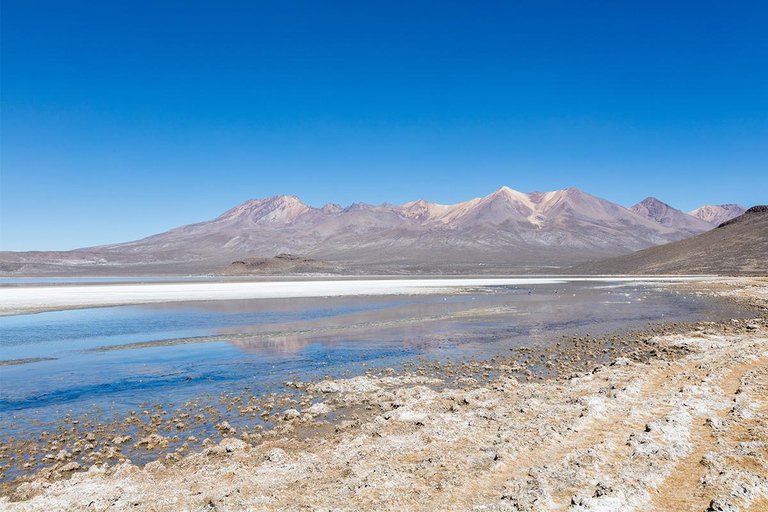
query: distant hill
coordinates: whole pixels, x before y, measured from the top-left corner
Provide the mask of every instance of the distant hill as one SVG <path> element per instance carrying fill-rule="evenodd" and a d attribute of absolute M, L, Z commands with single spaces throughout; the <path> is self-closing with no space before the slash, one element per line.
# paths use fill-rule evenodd
<path fill-rule="evenodd" d="M 287 275 L 302 275 L 319 274 L 323 275 L 334 274 L 340 274 L 344 272 L 344 268 L 338 265 L 309 258 L 287 254 L 280 254 L 271 258 L 251 258 L 235 262 L 217 272 L 218 275 L 231 276 Z"/>
<path fill-rule="evenodd" d="M 332 203 L 319 208 L 306 205 L 297 196 L 280 196 L 246 201 L 211 220 L 187 225 L 131 242 L 58 252 L 0 252 L 0 275 L 13 276 L 57 275 L 175 275 L 211 273 L 234 262 L 255 258 L 271 258 L 282 253 L 333 263 L 357 273 L 448 273 L 535 272 L 548 267 L 562 267 L 592 259 L 619 255 L 681 239 L 703 232 L 712 226 L 656 200 L 647 200 L 633 210 L 574 188 L 545 192 L 522 193 L 505 186 L 488 195 L 448 206 L 421 200 L 400 205 L 356 203 L 343 207 Z"/>
<path fill-rule="evenodd" d="M 715 229 L 687 239 L 643 250 L 626 255 L 580 264 L 568 269 L 568 273 L 583 274 L 687 274 L 764 275 L 768 274 L 768 205 L 752 207 L 742 215 L 723 223 Z"/>

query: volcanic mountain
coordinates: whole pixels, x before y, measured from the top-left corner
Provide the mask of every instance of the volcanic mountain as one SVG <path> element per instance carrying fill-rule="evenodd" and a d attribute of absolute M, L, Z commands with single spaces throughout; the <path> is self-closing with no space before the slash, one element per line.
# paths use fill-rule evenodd
<path fill-rule="evenodd" d="M 715 229 L 687 239 L 643 250 L 627 255 L 581 264 L 571 268 L 569 272 L 579 274 L 695 274 L 768 275 L 768 206 L 756 206 L 748 210 L 742 215 L 723 223 Z"/>
<path fill-rule="evenodd" d="M 132 242 L 61 252 L 0 253 L 0 272 L 10 275 L 44 275 L 49 274 L 134 275 L 206 273 L 224 267 L 237 260 L 268 258 L 284 253 L 330 262 L 361 272 L 461 272 L 522 271 L 564 266 L 596 258 L 622 254 L 684 238 L 708 228 L 707 224 L 692 217 L 689 223 L 666 222 L 678 215 L 642 215 L 616 204 L 573 188 L 549 192 L 521 193 L 506 186 L 489 195 L 452 205 L 443 205 L 421 200 L 398 206 L 356 203 L 344 208 L 332 203 L 319 208 L 306 205 L 295 196 L 278 196 L 247 201 L 211 220 L 188 225 Z"/>

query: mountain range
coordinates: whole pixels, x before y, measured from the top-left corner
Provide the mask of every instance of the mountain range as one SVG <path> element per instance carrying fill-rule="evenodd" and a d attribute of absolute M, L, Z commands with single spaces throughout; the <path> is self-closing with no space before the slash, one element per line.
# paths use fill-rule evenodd
<path fill-rule="evenodd" d="M 270 257 L 284 253 L 337 263 L 364 272 L 451 272 L 533 271 L 550 267 L 561 267 L 593 259 L 619 255 L 678 240 L 707 231 L 719 223 L 742 213 L 745 209 L 737 205 L 705 206 L 687 214 L 651 197 L 628 209 L 575 188 L 546 192 L 523 193 L 504 186 L 490 195 L 447 206 L 422 200 L 399 205 L 355 203 L 344 208 L 334 203 L 319 208 L 308 206 L 295 196 L 280 196 L 246 201 L 212 220 L 191 224 L 132 242 L 57 252 L 0 252 L 0 272 L 7 275 L 151 275 L 155 274 L 178 275 L 210 272 L 241 259 Z"/>

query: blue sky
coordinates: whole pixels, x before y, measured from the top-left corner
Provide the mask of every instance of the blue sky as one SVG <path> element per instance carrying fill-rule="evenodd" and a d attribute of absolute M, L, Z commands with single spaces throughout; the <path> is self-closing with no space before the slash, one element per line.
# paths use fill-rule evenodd
<path fill-rule="evenodd" d="M 5 250 L 66 249 L 138 238 L 186 223 L 208 219 L 249 198 L 282 194 L 299 195 L 307 204 L 403 202 L 423 198 L 447 204 L 487 194 L 504 185 L 526 192 L 575 187 L 627 206 L 651 195 L 687 211 L 703 204 L 738 202 L 747 206 L 768 201 L 768 8 L 766 2 L 429 2 L 365 1 L 132 2 L 3 0 L 2 9 L 0 180 L 0 248 Z"/>

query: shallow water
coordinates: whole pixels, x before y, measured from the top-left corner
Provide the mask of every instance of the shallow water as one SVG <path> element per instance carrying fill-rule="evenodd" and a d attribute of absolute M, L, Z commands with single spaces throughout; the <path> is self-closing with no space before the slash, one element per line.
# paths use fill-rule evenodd
<path fill-rule="evenodd" d="M 552 285 L 494 287 L 449 295 L 238 300 L 84 309 L 5 317 L 0 320 L 0 361 L 48 359 L 0 367 L 0 435 L 15 435 L 35 428 L 36 421 L 51 422 L 65 414 L 91 411 L 94 406 L 112 415 L 131 410 L 143 403 L 179 403 L 195 397 L 249 389 L 256 393 L 279 390 L 284 381 L 362 373 L 368 367 L 386 368 L 423 357 L 431 359 L 485 358 L 517 346 L 548 343 L 558 334 L 587 331 L 592 334 L 647 325 L 647 321 L 717 319 L 740 315 L 733 307 L 707 297 L 687 296 L 646 284 L 607 285 L 603 283 L 582 282 Z"/>

